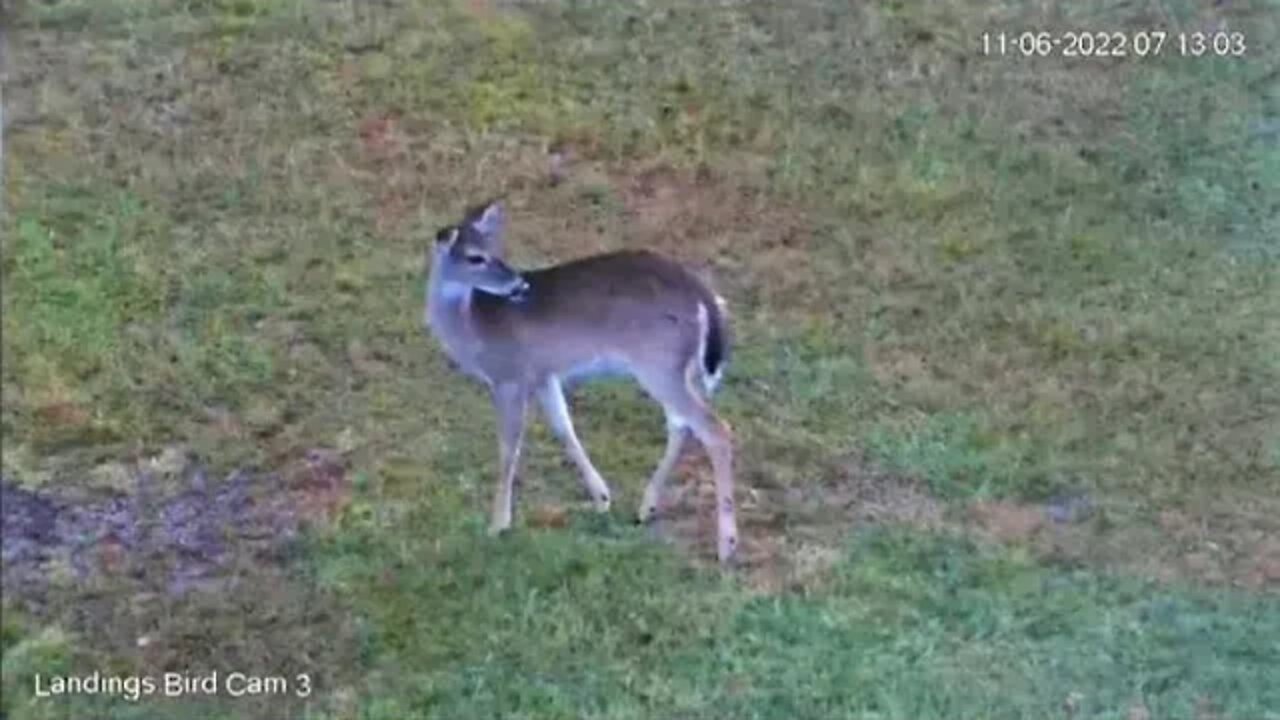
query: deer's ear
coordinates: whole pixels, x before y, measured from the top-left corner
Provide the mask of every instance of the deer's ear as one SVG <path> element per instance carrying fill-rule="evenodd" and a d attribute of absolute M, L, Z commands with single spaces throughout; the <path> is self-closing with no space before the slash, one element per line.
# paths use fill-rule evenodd
<path fill-rule="evenodd" d="M 458 236 L 459 232 L 457 228 L 452 226 L 441 229 L 436 236 L 436 244 L 442 246 L 452 244 Z"/>
<path fill-rule="evenodd" d="M 500 202 L 495 200 L 476 210 L 469 219 L 470 225 L 488 242 L 492 243 L 499 239 L 505 225 L 505 213 Z"/>

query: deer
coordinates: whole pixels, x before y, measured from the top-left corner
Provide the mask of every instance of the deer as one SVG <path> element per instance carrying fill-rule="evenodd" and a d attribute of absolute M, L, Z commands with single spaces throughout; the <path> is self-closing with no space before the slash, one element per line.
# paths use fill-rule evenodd
<path fill-rule="evenodd" d="M 592 255 L 539 269 L 519 270 L 506 263 L 504 246 L 505 212 L 501 201 L 495 199 L 466 210 L 463 219 L 436 232 L 425 290 L 424 327 L 442 347 L 453 368 L 487 386 L 497 419 L 499 466 L 488 533 L 501 535 L 511 528 L 515 487 L 529 404 L 536 402 L 577 470 L 592 507 L 603 514 L 611 508 L 611 492 L 576 435 L 565 393 L 581 382 L 600 377 L 630 377 L 662 408 L 666 424 L 666 447 L 645 488 L 636 520 L 643 525 L 655 520 L 666 484 L 690 435 L 698 440 L 709 457 L 714 477 L 718 560 L 729 565 L 738 546 L 733 469 L 733 439 L 730 427 L 713 410 L 711 402 L 730 358 L 731 337 L 725 301 L 689 267 L 650 250 L 623 250 Z"/>

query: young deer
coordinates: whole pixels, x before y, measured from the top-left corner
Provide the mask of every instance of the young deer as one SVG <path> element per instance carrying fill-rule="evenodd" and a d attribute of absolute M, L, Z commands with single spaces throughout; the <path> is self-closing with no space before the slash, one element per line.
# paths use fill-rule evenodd
<path fill-rule="evenodd" d="M 462 221 L 438 232 L 426 290 L 425 322 L 460 370 L 488 384 L 498 418 L 500 465 L 490 532 L 506 531 L 512 520 L 513 491 L 530 396 L 537 398 L 554 433 L 561 439 L 597 511 L 608 511 L 611 492 L 576 437 L 564 395 L 564 387 L 592 375 L 632 375 L 663 408 L 667 426 L 666 449 L 650 479 L 639 510 L 640 522 L 650 521 L 688 433 L 695 435 L 710 455 L 715 479 L 719 559 L 729 561 L 737 546 L 730 430 L 708 403 L 729 358 L 729 333 L 722 300 L 691 272 L 667 258 L 645 251 L 624 251 L 593 256 L 534 271 L 519 272 L 504 262 L 502 236 L 505 219 L 501 206 L 495 201 L 470 211 Z"/>

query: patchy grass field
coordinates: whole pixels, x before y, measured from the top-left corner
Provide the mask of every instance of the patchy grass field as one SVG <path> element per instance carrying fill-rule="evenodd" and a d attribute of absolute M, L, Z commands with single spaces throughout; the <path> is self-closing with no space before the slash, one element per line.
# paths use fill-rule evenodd
<path fill-rule="evenodd" d="M 9 32 L 3 212 L 3 480 L 24 515 L 6 515 L 6 576 L 38 557 L 36 582 L 4 585 L 2 717 L 406 718 L 1280 718 L 1280 120 L 1280 5 L 1273 0 L 1043 3 L 572 3 L 272 0 L 40 0 L 18 5 Z M 739 348 L 719 400 L 738 437 L 744 566 L 724 575 L 708 564 L 712 527 L 705 460 L 690 452 L 662 524 L 639 530 L 629 520 L 664 440 L 660 412 L 629 385 L 590 385 L 574 398 L 579 430 L 620 501 L 608 519 L 581 512 L 576 478 L 543 427 L 530 438 L 515 534 L 495 542 L 482 529 L 497 457 L 491 411 L 481 389 L 454 376 L 420 326 L 424 253 L 434 230 L 480 198 L 506 194 L 515 264 L 536 265 L 621 246 L 653 247 L 710 271 L 734 312 Z M 1244 33 L 1244 57 L 1179 57 L 1172 39 L 1159 58 L 984 57 L 982 32 L 1029 29 Z M 218 671 L 286 675 L 294 692 L 273 697 L 34 698 L 34 676 L 97 672 L 120 675 Z M 187 555 L 221 547 L 215 576 L 175 589 Z"/>

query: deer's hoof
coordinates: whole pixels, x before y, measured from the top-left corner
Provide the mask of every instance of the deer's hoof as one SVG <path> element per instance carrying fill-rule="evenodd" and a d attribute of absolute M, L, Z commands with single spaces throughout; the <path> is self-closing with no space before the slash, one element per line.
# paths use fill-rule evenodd
<path fill-rule="evenodd" d="M 738 543 L 738 539 L 736 534 L 720 537 L 718 545 L 718 558 L 722 566 L 731 566 L 735 562 Z"/>

